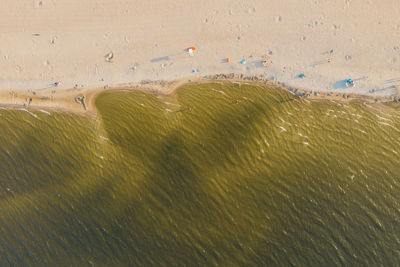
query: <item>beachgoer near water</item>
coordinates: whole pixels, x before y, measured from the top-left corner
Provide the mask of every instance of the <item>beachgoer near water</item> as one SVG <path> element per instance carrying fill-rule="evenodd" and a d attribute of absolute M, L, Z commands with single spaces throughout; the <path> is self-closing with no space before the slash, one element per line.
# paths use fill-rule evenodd
<path fill-rule="evenodd" d="M 347 79 L 346 82 L 346 87 L 353 87 L 354 85 L 354 80 L 350 79 Z"/>

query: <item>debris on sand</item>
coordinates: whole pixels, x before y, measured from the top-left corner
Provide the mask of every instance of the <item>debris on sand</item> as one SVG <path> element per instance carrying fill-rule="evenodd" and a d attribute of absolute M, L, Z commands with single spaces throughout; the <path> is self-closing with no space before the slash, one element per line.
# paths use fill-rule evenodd
<path fill-rule="evenodd" d="M 271 66 L 269 65 L 272 63 L 271 58 L 269 54 L 265 55 L 263 55 L 262 58 L 261 65 L 265 67 Z"/>
<path fill-rule="evenodd" d="M 114 56 L 113 52 L 109 52 L 111 53 L 107 53 L 105 56 L 105 60 L 110 63 L 113 63 L 114 61 Z"/>

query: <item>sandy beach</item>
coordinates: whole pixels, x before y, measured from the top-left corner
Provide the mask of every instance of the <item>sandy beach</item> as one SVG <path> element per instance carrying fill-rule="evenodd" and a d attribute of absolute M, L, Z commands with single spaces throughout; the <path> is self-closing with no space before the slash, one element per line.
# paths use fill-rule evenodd
<path fill-rule="evenodd" d="M 144 84 L 148 81 L 183 81 L 199 79 L 220 73 L 242 74 L 246 76 L 262 76 L 269 80 L 279 82 L 291 87 L 322 92 L 332 92 L 339 95 L 356 94 L 374 97 L 398 97 L 400 84 L 400 2 L 392 0 L 377 2 L 364 0 L 318 1 L 309 0 L 259 1 L 196 1 L 190 0 L 178 2 L 157 0 L 153 1 L 95 0 L 71 1 L 37 0 L 27 1 L 3 0 L 0 9 L 0 102 L 4 104 L 27 104 L 31 95 L 34 102 L 30 104 L 58 108 L 75 106 L 74 97 L 91 92 L 117 87 L 133 87 Z M 355 81 L 355 87 L 346 87 L 345 80 L 350 78 Z M 186 49 L 191 46 L 197 47 L 191 57 Z M 244 58 L 247 64 L 240 64 Z M 53 104 L 54 99 L 61 100 Z"/>
<path fill-rule="evenodd" d="M 0 266 L 368 266 L 400 266 L 400 0 L 167 0 L 0 0 Z"/>

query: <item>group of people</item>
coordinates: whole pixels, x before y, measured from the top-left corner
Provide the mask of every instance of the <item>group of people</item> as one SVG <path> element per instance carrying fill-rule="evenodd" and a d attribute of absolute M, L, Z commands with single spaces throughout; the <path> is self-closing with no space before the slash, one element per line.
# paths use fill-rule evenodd
<path fill-rule="evenodd" d="M 345 80 L 345 84 L 346 88 L 350 87 L 354 87 L 355 83 L 354 85 L 354 80 L 350 78 Z M 302 79 L 306 77 L 307 76 L 303 73 L 302 73 L 297 76 L 297 77 Z M 332 48 L 331 50 L 325 53 L 326 54 L 330 55 L 333 54 L 334 50 Z M 331 61 L 331 57 L 329 57 L 327 61 L 329 64 Z"/>

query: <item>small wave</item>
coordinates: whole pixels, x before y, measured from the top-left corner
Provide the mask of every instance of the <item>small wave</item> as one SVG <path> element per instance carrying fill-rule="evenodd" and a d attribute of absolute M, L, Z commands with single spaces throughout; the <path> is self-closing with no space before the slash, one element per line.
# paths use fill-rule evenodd
<path fill-rule="evenodd" d="M 36 118 L 37 118 L 37 115 L 25 109 L 21 109 L 19 110 L 24 111 Z"/>
<path fill-rule="evenodd" d="M 226 93 L 220 90 L 212 89 L 210 90 L 220 93 L 224 95 L 226 95 Z"/>
<path fill-rule="evenodd" d="M 367 134 L 367 132 L 365 132 L 365 131 L 361 129 L 356 129 L 359 131 L 364 134 Z"/>
<path fill-rule="evenodd" d="M 103 141 L 108 141 L 109 139 L 103 136 L 99 136 L 100 140 Z"/>
<path fill-rule="evenodd" d="M 284 127 L 280 126 L 279 127 L 281 130 L 281 132 L 286 132 L 287 131 Z"/>
<path fill-rule="evenodd" d="M 384 122 L 377 122 L 383 125 L 390 126 L 392 126 L 388 123 Z"/>
<path fill-rule="evenodd" d="M 48 115 L 52 114 L 51 113 L 45 110 L 41 109 L 39 111 L 44 113 Z"/>
<path fill-rule="evenodd" d="M 382 117 L 377 114 L 375 114 L 377 118 L 381 119 L 382 120 L 390 121 L 390 119 Z"/>
<path fill-rule="evenodd" d="M 267 140 L 268 139 L 264 139 L 264 143 L 269 147 L 270 147 L 270 145 Z"/>

